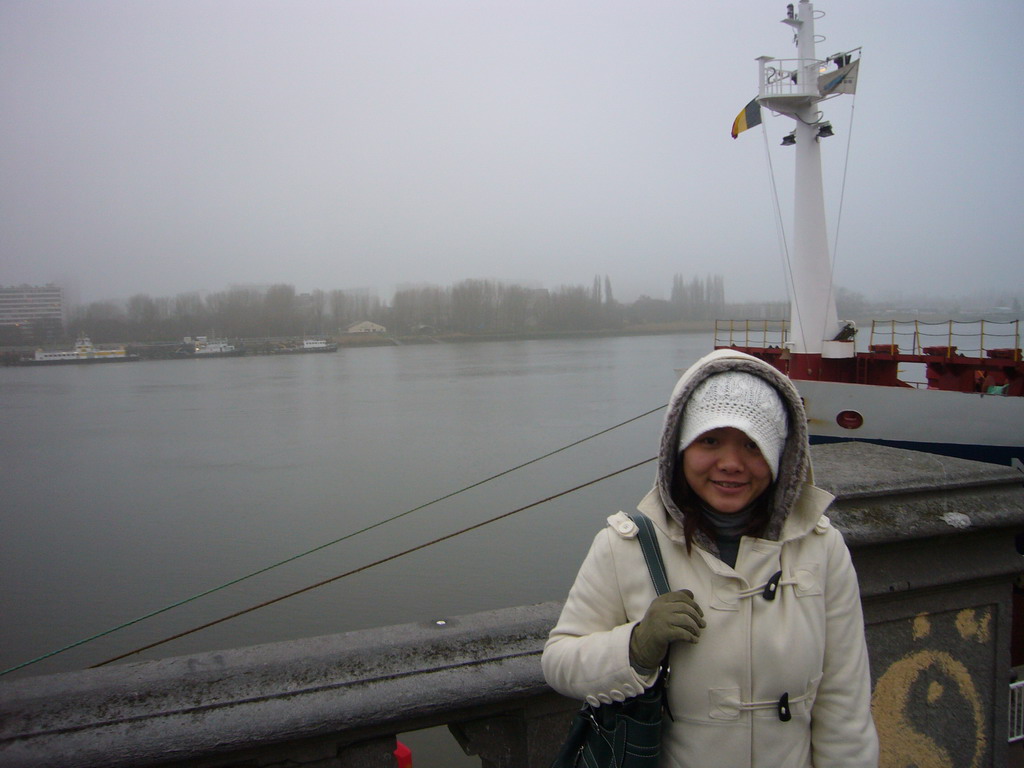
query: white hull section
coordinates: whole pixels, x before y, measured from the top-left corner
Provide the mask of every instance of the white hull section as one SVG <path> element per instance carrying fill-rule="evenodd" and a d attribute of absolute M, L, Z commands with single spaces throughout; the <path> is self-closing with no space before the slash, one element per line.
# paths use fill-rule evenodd
<path fill-rule="evenodd" d="M 894 442 L 970 446 L 994 446 L 1012 448 L 1024 444 L 1024 398 L 972 393 L 815 381 L 793 381 L 804 398 L 811 436 L 848 440 L 872 440 Z M 837 424 L 836 417 L 842 411 L 855 411 L 863 417 L 863 425 L 856 429 L 846 429 Z"/>

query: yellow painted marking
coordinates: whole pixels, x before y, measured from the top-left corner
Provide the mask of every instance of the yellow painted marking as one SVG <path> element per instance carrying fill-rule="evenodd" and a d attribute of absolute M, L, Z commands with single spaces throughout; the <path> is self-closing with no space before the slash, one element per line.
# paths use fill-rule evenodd
<path fill-rule="evenodd" d="M 880 742 L 880 768 L 978 768 L 987 748 L 983 706 L 967 667 L 946 652 L 923 650 L 908 655 L 894 662 L 878 680 L 872 699 L 872 710 Z M 911 690 L 919 678 L 932 670 L 945 674 L 956 686 L 949 690 L 935 682 L 928 687 L 927 704 L 942 706 L 948 711 L 965 708 L 975 727 L 975 750 L 970 762 L 961 766 L 954 764 L 953 757 L 927 734 L 916 731 L 908 716 Z M 942 697 L 953 701 L 941 702 Z"/>
<path fill-rule="evenodd" d="M 976 618 L 976 612 L 972 609 L 964 609 L 957 614 L 956 627 L 963 639 L 967 640 L 973 638 L 980 643 L 988 643 L 991 620 L 991 611 L 983 611 L 981 618 Z"/>

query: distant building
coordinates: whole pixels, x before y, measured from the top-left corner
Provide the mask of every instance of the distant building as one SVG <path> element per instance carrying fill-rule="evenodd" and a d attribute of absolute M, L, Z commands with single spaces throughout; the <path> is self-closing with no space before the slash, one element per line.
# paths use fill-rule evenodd
<path fill-rule="evenodd" d="M 346 329 L 346 333 L 386 333 L 387 331 L 386 327 L 369 321 L 361 321 L 350 325 Z"/>
<path fill-rule="evenodd" d="M 233 292 L 237 291 L 253 293 L 264 297 L 272 286 L 271 284 L 245 284 L 235 283 L 233 284 L 229 284 L 228 291 Z"/>
<path fill-rule="evenodd" d="M 52 284 L 44 286 L 0 286 L 0 326 L 22 328 L 27 334 L 42 335 L 55 333 L 59 335 L 63 331 L 66 315 L 64 291 L 61 287 Z"/>

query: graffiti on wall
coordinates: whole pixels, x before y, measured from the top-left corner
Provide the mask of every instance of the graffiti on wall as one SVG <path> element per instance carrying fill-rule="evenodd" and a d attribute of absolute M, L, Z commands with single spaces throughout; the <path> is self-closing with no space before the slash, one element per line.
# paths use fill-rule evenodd
<path fill-rule="evenodd" d="M 993 609 L 986 607 L 918 615 L 912 619 L 873 626 L 872 662 L 875 678 L 872 708 L 881 746 L 880 768 L 976 768 L 983 764 L 990 742 L 989 725 L 986 720 L 984 702 L 991 693 L 987 672 L 992 668 L 994 648 Z"/>

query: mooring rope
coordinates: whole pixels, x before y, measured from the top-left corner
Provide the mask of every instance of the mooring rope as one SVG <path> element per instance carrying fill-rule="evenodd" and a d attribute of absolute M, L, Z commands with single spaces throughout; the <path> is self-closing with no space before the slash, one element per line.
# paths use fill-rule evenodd
<path fill-rule="evenodd" d="M 117 625 L 1 671 L 0 677 L 82 646 L 182 606 L 188 604 L 269 571 L 402 518 L 524 468 L 537 463 L 664 409 L 667 405 L 663 404 L 616 424 L 537 457 L 502 471 L 457 490 L 325 543 L 299 553 L 224 583 Z M 256 608 L 243 610 L 238 616 Z M 184 633 L 189 634 L 206 626 Z M 284 597 L 270 601 L 275 603 Z M 300 590 L 292 594 L 298 594 L 305 590 Z M 219 623 L 227 619 L 223 619 L 212 623 Z M 535 503 L 522 509 L 528 509 Z M 550 498 L 556 498 L 564 493 Z M 112 659 L 102 664 L 110 663 Z M 131 652 L 136 653 L 144 649 Z M 570 493 L 575 489 L 565 492 Z"/>
<path fill-rule="evenodd" d="M 845 195 L 850 158 L 850 152 L 852 144 L 854 119 L 855 113 L 856 93 L 851 100 L 849 126 L 847 132 L 847 140 L 845 151 L 842 178 L 835 227 L 830 265 L 829 296 L 830 301 L 835 302 L 835 274 L 838 257 L 839 234 L 843 218 Z M 823 338 L 827 338 L 828 329 L 823 327 Z"/>
<path fill-rule="evenodd" d="M 100 667 L 230 620 L 345 578 L 445 541 L 569 494 L 657 460 L 657 457 L 651 457 L 566 490 L 496 516 L 489 519 L 381 559 L 357 568 L 241 610 L 119 655 L 93 665 L 89 668 Z"/>
<path fill-rule="evenodd" d="M 784 274 L 787 297 L 791 305 L 791 314 L 795 313 L 797 317 L 791 317 L 789 325 L 790 333 L 797 325 L 803 333 L 803 324 L 798 322 L 801 308 L 799 302 L 795 300 L 796 294 L 795 278 L 793 273 L 791 257 L 785 230 L 778 190 L 778 186 L 767 135 L 766 125 L 762 122 L 762 134 L 764 141 L 764 149 L 768 171 L 768 178 L 773 208 L 778 244 Z M 784 326 L 783 339 L 786 335 Z"/>

